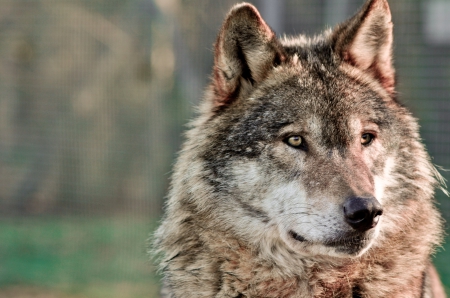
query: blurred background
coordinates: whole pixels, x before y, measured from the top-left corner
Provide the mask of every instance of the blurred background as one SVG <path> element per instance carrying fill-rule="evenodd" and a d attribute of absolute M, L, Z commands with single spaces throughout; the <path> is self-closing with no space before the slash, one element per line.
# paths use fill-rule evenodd
<path fill-rule="evenodd" d="M 13 297 L 113 298 L 157 297 L 159 279 L 146 253 L 148 238 L 159 220 L 173 162 L 180 145 L 186 122 L 190 119 L 208 81 L 213 59 L 212 46 L 224 16 L 234 0 L 0 0 L 0 298 Z M 422 135 L 435 164 L 450 169 L 450 27 L 448 23 L 450 0 L 397 0 L 390 1 L 395 27 L 395 51 L 399 96 L 420 120 Z M 364 0 L 254 0 L 263 16 L 276 32 L 290 34 L 315 33 L 350 17 Z M 435 261 L 446 288 L 450 290 L 450 245 L 446 244 L 436 255 Z M 443 215 L 450 220 L 450 200 L 439 191 L 437 195 Z M 450 177 L 448 172 L 440 171 L 446 178 Z"/>

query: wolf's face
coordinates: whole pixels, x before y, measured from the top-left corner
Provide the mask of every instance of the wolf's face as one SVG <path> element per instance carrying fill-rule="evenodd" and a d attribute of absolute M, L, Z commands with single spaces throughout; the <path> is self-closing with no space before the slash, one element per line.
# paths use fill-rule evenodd
<path fill-rule="evenodd" d="M 213 83 L 203 109 L 204 113 L 197 142 L 201 145 L 202 172 L 215 192 L 218 208 L 234 209 L 233 218 L 224 214 L 223 219 L 244 237 L 258 239 L 257 235 L 275 237 L 291 249 L 305 254 L 341 256 L 360 255 L 370 248 L 383 228 L 383 207 L 390 199 L 386 189 L 395 187 L 392 171 L 395 166 L 395 153 L 403 141 L 407 141 L 412 133 L 402 123 L 401 114 L 402 108 L 394 99 L 394 72 L 391 59 L 392 28 L 389 9 L 385 1 L 369 1 L 357 15 L 337 28 L 311 40 L 304 38 L 278 40 L 253 7 L 245 4 L 235 7 L 228 16 L 217 41 Z"/>
<path fill-rule="evenodd" d="M 267 225 L 276 225 L 281 238 L 293 248 L 308 252 L 337 255 L 360 254 L 368 248 L 377 235 L 381 226 L 384 199 L 384 181 L 388 180 L 393 161 L 389 156 L 401 138 L 395 128 L 398 122 L 382 96 L 340 69 L 316 65 L 309 69 L 298 64 L 281 66 L 268 76 L 267 81 L 257 87 L 249 97 L 217 114 L 208 125 L 212 127 L 209 137 L 212 147 L 207 149 L 205 157 L 216 176 L 218 192 L 224 191 L 247 212 L 245 222 L 253 220 L 258 229 L 265 230 Z M 280 83 L 280 75 L 284 76 Z"/>
<path fill-rule="evenodd" d="M 393 161 L 389 157 L 392 146 L 396 146 L 396 133 L 393 129 L 395 120 L 380 95 L 340 71 L 326 70 L 312 80 L 308 70 L 298 66 L 289 66 L 294 69 L 285 81 L 262 87 L 252 94 L 243 108 L 229 110 L 213 121 L 218 124 L 214 136 L 214 157 L 219 151 L 222 162 L 212 160 L 216 174 L 223 177 L 222 188 L 227 190 L 233 199 L 238 201 L 256 216 L 254 220 L 277 225 L 280 235 L 292 247 L 315 253 L 320 252 L 330 254 L 359 254 L 369 247 L 379 230 L 383 216 L 384 187 L 383 183 L 389 176 Z"/>

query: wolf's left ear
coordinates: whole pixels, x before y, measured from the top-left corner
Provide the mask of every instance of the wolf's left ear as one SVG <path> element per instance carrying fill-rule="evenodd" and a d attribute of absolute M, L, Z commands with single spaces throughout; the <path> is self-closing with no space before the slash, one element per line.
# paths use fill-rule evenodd
<path fill-rule="evenodd" d="M 229 13 L 226 18 L 220 32 L 215 45 L 215 50 L 213 76 L 213 84 L 215 101 L 214 106 L 223 106 L 229 104 L 243 92 L 250 90 L 254 85 L 259 83 L 266 78 L 269 72 L 284 59 L 283 50 L 275 34 L 271 29 L 264 21 L 255 7 L 248 3 L 242 3 L 234 6 Z"/>
<path fill-rule="evenodd" d="M 395 72 L 392 59 L 393 27 L 389 6 L 386 0 L 369 0 L 355 16 L 336 28 L 333 33 L 334 49 L 340 56 L 342 60 L 368 73 L 376 78 L 391 96 L 394 92 L 395 84 Z"/>

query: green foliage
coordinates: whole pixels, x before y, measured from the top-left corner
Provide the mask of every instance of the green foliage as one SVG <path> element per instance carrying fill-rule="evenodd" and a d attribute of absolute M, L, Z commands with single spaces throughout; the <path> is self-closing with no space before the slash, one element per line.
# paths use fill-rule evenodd
<path fill-rule="evenodd" d="M 32 286 L 37 286 L 48 289 L 52 289 L 72 294 L 79 294 L 85 297 L 155 297 L 158 289 L 158 282 L 146 251 L 146 240 L 154 226 L 148 220 L 127 218 L 97 219 L 78 217 L 80 218 L 42 218 L 24 219 L 0 222 L 0 289 L 16 285 L 23 287 Z"/>

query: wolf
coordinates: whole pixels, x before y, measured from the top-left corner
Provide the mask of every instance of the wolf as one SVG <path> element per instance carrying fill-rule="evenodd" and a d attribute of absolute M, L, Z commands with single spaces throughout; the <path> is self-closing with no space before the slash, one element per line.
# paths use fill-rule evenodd
<path fill-rule="evenodd" d="M 235 5 L 226 17 L 215 44 L 212 78 L 199 109 L 199 115 L 191 124 L 174 169 L 164 217 L 154 236 L 154 251 L 158 255 L 163 279 L 162 297 L 272 298 L 323 297 L 355 298 L 360 297 L 446 297 L 429 257 L 442 240 L 442 221 L 433 198 L 435 189 L 443 183 L 420 139 L 417 121 L 397 98 L 392 53 L 394 31 L 387 0 L 368 0 L 352 18 L 314 37 L 299 36 L 279 38 L 263 19 L 255 7 L 247 3 Z"/>

